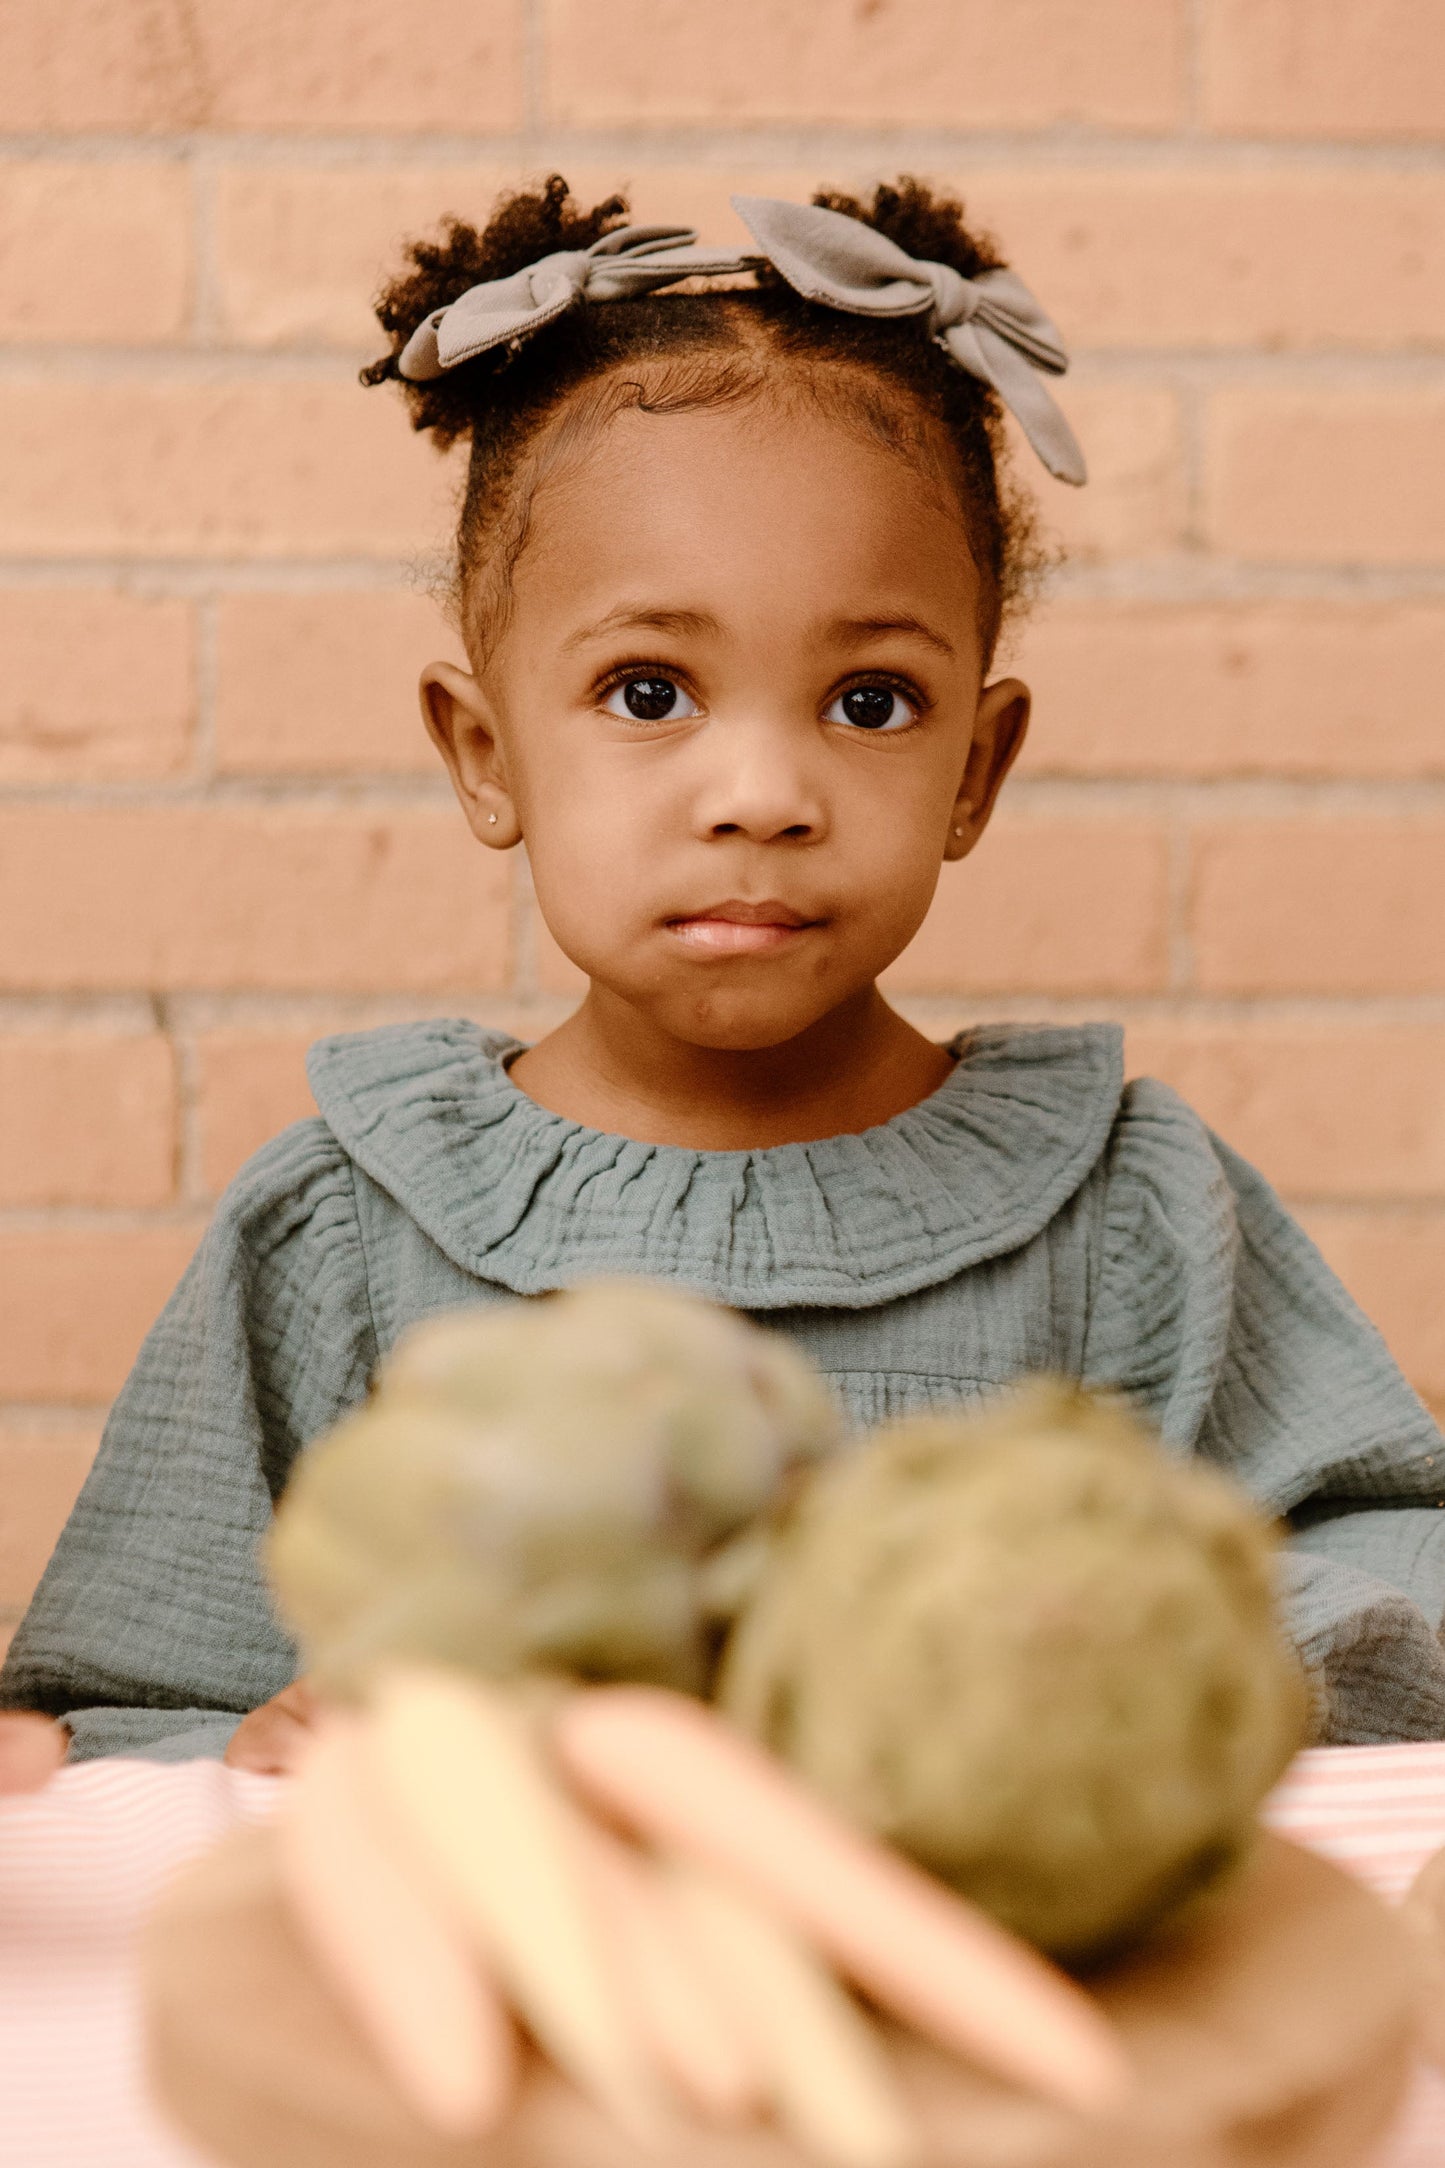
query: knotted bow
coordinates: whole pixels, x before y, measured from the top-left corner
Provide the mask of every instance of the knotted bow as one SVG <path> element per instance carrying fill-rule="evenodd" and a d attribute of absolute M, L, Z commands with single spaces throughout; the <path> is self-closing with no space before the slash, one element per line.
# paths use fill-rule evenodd
<path fill-rule="evenodd" d="M 1063 374 L 1069 363 L 1058 332 L 1024 284 L 1011 270 L 989 270 L 970 280 L 945 264 L 914 259 L 890 239 L 856 219 L 820 207 L 764 198 L 736 197 L 732 201 L 762 253 L 702 248 L 693 228 L 625 226 L 584 250 L 555 252 L 509 277 L 480 284 L 424 319 L 399 356 L 398 371 L 406 380 L 427 381 L 499 344 L 515 346 L 580 302 L 624 299 L 693 277 L 733 275 L 769 264 L 805 299 L 849 313 L 885 317 L 927 315 L 927 328 L 955 364 L 993 388 L 1016 416 L 1035 452 L 1053 475 L 1076 486 L 1087 479 L 1084 458 L 1073 431 L 1038 374 Z"/>

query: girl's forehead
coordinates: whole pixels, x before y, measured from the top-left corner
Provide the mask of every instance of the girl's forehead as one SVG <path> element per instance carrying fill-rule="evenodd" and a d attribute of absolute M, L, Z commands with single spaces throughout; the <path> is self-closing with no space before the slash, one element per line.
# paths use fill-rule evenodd
<path fill-rule="evenodd" d="M 678 413 L 623 411 L 551 464 L 533 495 L 527 539 L 512 576 L 515 606 L 589 619 L 602 614 L 608 594 L 673 590 L 712 597 L 712 614 L 726 619 L 728 597 L 740 608 L 785 586 L 804 605 L 831 598 L 844 608 L 886 586 L 891 596 L 913 597 L 935 613 L 974 615 L 979 585 L 957 496 L 923 465 L 806 405 L 779 411 L 758 400 Z"/>

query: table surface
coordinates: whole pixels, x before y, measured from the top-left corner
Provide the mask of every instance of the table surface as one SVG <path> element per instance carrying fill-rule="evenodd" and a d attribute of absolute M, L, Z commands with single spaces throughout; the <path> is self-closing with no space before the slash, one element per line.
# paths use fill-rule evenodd
<path fill-rule="evenodd" d="M 282 1782 L 230 1771 L 211 1761 L 168 1766 L 113 1759 L 64 1769 L 41 1794 L 0 1801 L 0 2158 L 8 2168 L 208 2168 L 199 2155 L 159 2121 L 146 2098 L 141 2070 L 134 1947 L 137 1930 L 162 1882 L 181 1862 L 240 1825 L 265 1818 Z M 1301 1755 L 1267 1805 L 1265 1819 L 1276 1831 L 1325 1855 L 1390 1901 L 1399 1899 L 1428 1855 L 1445 1845 L 1445 1743 L 1396 1747 L 1316 1749 Z M 1371 2168 L 1445 2168 L 1445 2080 L 1422 2070 L 1400 2120 Z"/>

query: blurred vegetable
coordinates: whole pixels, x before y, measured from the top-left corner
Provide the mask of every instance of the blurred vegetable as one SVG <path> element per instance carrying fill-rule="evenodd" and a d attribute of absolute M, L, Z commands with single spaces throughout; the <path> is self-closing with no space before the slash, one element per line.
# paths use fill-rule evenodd
<path fill-rule="evenodd" d="M 703 1687 L 718 1617 L 733 1611 L 762 1560 L 744 1536 L 797 1470 L 837 1445 L 837 1412 L 819 1376 L 785 1340 L 693 1297 L 643 1283 L 599 1282 L 553 1297 L 450 1313 L 415 1328 L 382 1367 L 374 1399 L 302 1455 L 279 1509 L 267 1554 L 273 1590 L 322 1687 L 350 1692 L 380 1656 L 435 1658 L 501 1678 L 532 1669 Z"/>
<path fill-rule="evenodd" d="M 852 1819 L 891 1842 L 1036 1945 L 1068 1960 L 1089 1961 L 1123 1945 L 1220 1877 L 1249 1849 L 1257 1806 L 1301 1741 L 1308 1706 L 1300 1670 L 1275 1618 L 1272 1531 L 1252 1504 L 1208 1465 L 1170 1459 L 1122 1404 L 1044 1380 L 981 1413 L 917 1418 L 880 1433 L 809 1486 L 770 1557 L 759 1591 L 740 1619 L 720 1678 L 720 1704 Z"/>

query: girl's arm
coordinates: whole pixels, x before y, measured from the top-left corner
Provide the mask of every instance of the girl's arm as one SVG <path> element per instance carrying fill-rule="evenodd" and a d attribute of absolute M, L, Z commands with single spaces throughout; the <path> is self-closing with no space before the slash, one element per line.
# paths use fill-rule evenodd
<path fill-rule="evenodd" d="M 363 1394 L 376 1355 L 349 1162 L 323 1123 L 311 1120 L 285 1133 L 251 1162 L 223 1198 L 199 1251 L 148 1339 L 108 1421 L 99 1454 L 0 1674 L 0 1703 L 61 1715 L 72 1730 L 75 1759 L 122 1751 L 169 1759 L 222 1752 L 240 1716 L 288 1686 L 295 1654 L 271 1616 L 256 1551 L 296 1452 Z"/>
<path fill-rule="evenodd" d="M 1295 1532 L 1282 1569 L 1286 1615 L 1315 1687 L 1321 1736 L 1335 1742 L 1445 1737 L 1445 1657 L 1438 1637 L 1445 1612 L 1445 1441 L 1375 1331 L 1262 1177 L 1208 1131 L 1167 1087 L 1146 1079 L 1129 1088 L 1111 1152 L 1103 1236 L 1086 1362 L 1091 1380 L 1120 1383 L 1145 1405 L 1173 1446 L 1199 1451 L 1224 1467 Z"/>
<path fill-rule="evenodd" d="M 36 1714 L 14 1711 L 0 1711 L 0 1797 L 40 1790 L 65 1759 L 68 1742 L 64 1727 L 50 1719 Z"/>

